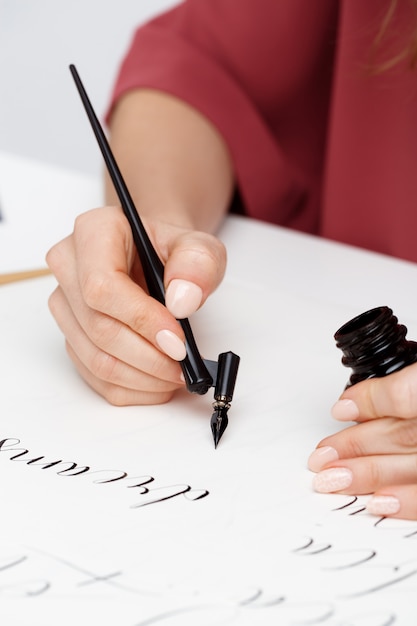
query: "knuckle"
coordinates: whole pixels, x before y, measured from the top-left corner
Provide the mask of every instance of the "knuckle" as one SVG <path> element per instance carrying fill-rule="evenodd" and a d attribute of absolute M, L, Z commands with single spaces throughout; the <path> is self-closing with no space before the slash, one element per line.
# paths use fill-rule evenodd
<path fill-rule="evenodd" d="M 414 379 L 410 376 L 404 376 L 404 372 L 401 372 L 401 375 L 392 378 L 391 385 L 392 383 L 391 394 L 396 401 L 396 416 L 406 418 L 417 416 L 417 385 L 414 384 Z"/>
<path fill-rule="evenodd" d="M 120 330 L 120 325 L 112 318 L 106 315 L 98 314 L 99 315 L 94 315 L 90 322 L 88 333 L 91 341 L 97 346 L 105 350 L 110 348 L 116 340 Z"/>
<path fill-rule="evenodd" d="M 213 235 L 209 233 L 205 233 L 204 236 L 208 244 L 208 250 L 212 252 L 213 256 L 217 258 L 221 259 L 226 257 L 226 248 L 224 244 L 218 238 Z"/>
<path fill-rule="evenodd" d="M 206 235 L 206 243 L 205 247 L 200 250 L 202 256 L 210 259 L 216 266 L 222 263 L 226 258 L 226 249 L 223 243 L 218 240 L 217 238 L 210 234 Z"/>
<path fill-rule="evenodd" d="M 368 427 L 359 423 L 342 430 L 342 431 L 337 434 L 326 438 L 320 442 L 320 445 L 329 445 L 338 449 L 344 458 L 356 458 L 366 456 L 369 452 L 369 436 L 367 436 Z"/>
<path fill-rule="evenodd" d="M 47 251 L 45 259 L 48 266 L 53 273 L 57 276 L 61 274 L 65 264 L 64 243 L 65 240 L 56 244 Z"/>
<path fill-rule="evenodd" d="M 410 449 L 417 449 L 417 418 L 413 419 L 407 420 L 397 420 L 391 432 L 391 437 L 394 441 L 394 442 L 402 447 Z"/>
<path fill-rule="evenodd" d="M 90 360 L 89 368 L 92 374 L 97 378 L 104 381 L 111 382 L 115 377 L 115 371 L 117 367 L 119 362 L 117 358 L 101 350 L 96 350 Z"/>
<path fill-rule="evenodd" d="M 133 330 L 137 331 L 142 331 L 152 318 L 152 315 L 150 307 L 136 305 L 131 312 L 129 324 Z"/>
<path fill-rule="evenodd" d="M 151 376 L 156 378 L 160 378 L 166 364 L 169 360 L 167 356 L 157 350 L 153 350 L 148 356 L 146 366 L 146 372 Z"/>
<path fill-rule="evenodd" d="M 96 210 L 92 209 L 90 210 L 79 214 L 75 217 L 73 230 L 75 235 L 83 232 L 85 225 L 89 223 L 91 219 L 91 216 L 95 216 Z"/>
<path fill-rule="evenodd" d="M 370 458 L 367 464 L 366 472 L 367 472 L 366 478 L 367 478 L 366 482 L 372 485 L 375 490 L 385 482 L 383 478 L 380 465 L 378 459 Z"/>
<path fill-rule="evenodd" d="M 174 395 L 174 391 L 170 391 L 166 392 L 160 393 L 157 399 L 155 404 L 165 404 L 169 402 L 172 398 Z M 155 402 L 151 399 L 150 403 L 154 405 Z"/>
<path fill-rule="evenodd" d="M 101 310 L 107 301 L 109 296 L 112 292 L 112 280 L 109 275 L 98 270 L 94 270 L 89 272 L 82 281 L 81 288 L 85 303 L 91 308 L 97 310 Z"/>
<path fill-rule="evenodd" d="M 227 254 L 226 249 L 223 243 L 217 239 L 214 235 L 206 233 L 193 233 L 193 239 L 190 241 L 185 240 L 182 253 L 187 252 L 192 262 L 198 266 L 207 266 L 207 262 L 214 265 L 217 269 L 225 264 Z"/>
<path fill-rule="evenodd" d="M 175 392 L 171 390 L 169 391 L 154 393 L 148 393 L 143 396 L 142 395 L 141 404 L 146 405 L 156 405 L 165 404 L 169 402 L 172 398 Z"/>
<path fill-rule="evenodd" d="M 359 423 L 357 426 L 352 426 L 351 429 L 346 431 L 346 436 L 345 445 L 346 447 L 345 454 L 351 458 L 361 457 L 367 455 L 366 445 L 360 435 Z"/>

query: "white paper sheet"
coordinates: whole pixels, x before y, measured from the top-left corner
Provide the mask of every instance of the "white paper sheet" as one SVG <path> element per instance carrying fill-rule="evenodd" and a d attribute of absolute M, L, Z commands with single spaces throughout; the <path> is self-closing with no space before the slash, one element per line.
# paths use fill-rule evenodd
<path fill-rule="evenodd" d="M 78 172 L 74 172 L 8 153 L 0 152 L 0 209 L 1 213 L 0 228 L 0 274 L 41 268 L 45 266 L 45 256 L 49 248 L 72 231 L 74 219 L 79 214 L 102 204 L 101 180 Z"/>
<path fill-rule="evenodd" d="M 228 222 L 222 234 L 229 248 L 229 272 L 223 285 L 191 322 L 202 353 L 210 359 L 228 348 L 240 354 L 242 361 L 228 428 L 215 451 L 209 425 L 212 396 L 193 397 L 183 393 L 164 406 L 115 408 L 107 404 L 83 383 L 66 357 L 61 336 L 47 309 L 47 298 L 55 283 L 51 277 L 0 288 L 0 475 L 1 479 L 0 604 L 2 624 L 40 626 L 87 624 L 118 626 L 254 626 L 291 625 L 362 626 L 415 625 L 417 621 L 417 523 L 376 519 L 363 512 L 366 499 L 314 494 L 305 461 L 320 438 L 337 429 L 328 412 L 347 378 L 331 336 L 338 326 L 370 303 L 406 307 L 409 302 L 396 283 L 390 289 L 379 274 L 410 278 L 417 274 L 417 267 L 338 247 L 236 219 Z M 370 281 L 365 299 L 347 280 L 343 291 L 335 279 L 348 270 Z M 252 276 L 245 248 L 250 238 L 260 268 L 265 254 L 265 271 Z M 407 320 L 410 335 L 417 337 L 417 307 Z M 308 276 L 297 269 L 299 254 L 310 260 Z"/>

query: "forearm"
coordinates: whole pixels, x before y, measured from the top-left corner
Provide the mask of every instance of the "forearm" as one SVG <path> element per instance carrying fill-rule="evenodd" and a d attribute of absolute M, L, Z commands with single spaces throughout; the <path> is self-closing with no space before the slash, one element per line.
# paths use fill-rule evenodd
<path fill-rule="evenodd" d="M 215 231 L 227 210 L 233 193 L 234 181 L 233 169 L 227 147 L 218 131 L 201 115 L 189 106 L 175 98 L 160 92 L 145 89 L 131 92 L 124 96 L 117 105 L 111 119 L 110 130 L 110 143 L 136 205 L 144 218 L 150 217 L 183 227 L 210 232 Z M 106 201 L 111 204 L 119 204 L 111 183 L 106 179 Z"/>

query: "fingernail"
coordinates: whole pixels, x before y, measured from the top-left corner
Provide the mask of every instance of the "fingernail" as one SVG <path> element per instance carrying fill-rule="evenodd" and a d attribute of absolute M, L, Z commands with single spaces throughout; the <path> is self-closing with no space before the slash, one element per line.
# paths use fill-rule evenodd
<path fill-rule="evenodd" d="M 336 492 L 351 486 L 353 475 L 350 469 L 344 468 L 332 468 L 330 469 L 326 469 L 316 474 L 313 480 L 313 486 L 315 490 L 321 493 L 327 493 Z"/>
<path fill-rule="evenodd" d="M 359 416 L 359 410 L 357 406 L 353 400 L 347 399 L 343 399 L 336 402 L 333 406 L 331 410 L 331 414 L 334 419 L 342 421 L 352 421 L 356 420 Z"/>
<path fill-rule="evenodd" d="M 333 447 L 328 446 L 320 447 L 313 451 L 308 460 L 308 467 L 311 471 L 315 472 L 319 472 L 323 466 L 330 462 L 338 460 L 339 456 L 337 452 Z"/>
<path fill-rule="evenodd" d="M 165 304 L 169 311 L 178 319 L 183 319 L 189 316 L 197 310 L 201 303 L 203 295 L 202 290 L 199 286 L 192 282 L 180 279 L 173 279 L 168 285 L 165 296 Z"/>
<path fill-rule="evenodd" d="M 374 515 L 392 515 L 398 513 L 400 509 L 400 501 L 396 497 L 392 496 L 384 496 L 375 496 L 371 497 L 366 506 L 367 512 Z"/>
<path fill-rule="evenodd" d="M 179 338 L 176 334 L 171 331 L 167 330 L 160 330 L 156 335 L 156 340 L 159 347 L 162 351 L 170 357 L 175 360 L 180 361 L 184 359 L 186 355 L 186 350 L 185 345 Z"/>

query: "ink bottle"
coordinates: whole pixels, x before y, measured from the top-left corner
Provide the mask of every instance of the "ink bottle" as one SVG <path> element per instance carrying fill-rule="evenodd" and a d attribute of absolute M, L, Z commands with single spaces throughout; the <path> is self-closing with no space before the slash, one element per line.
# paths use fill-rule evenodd
<path fill-rule="evenodd" d="M 347 388 L 361 381 L 369 378 L 386 376 L 405 367 L 417 361 L 417 342 L 406 340 L 407 328 L 403 325 L 398 323 L 398 319 L 393 313 L 392 309 L 386 306 L 382 306 L 367 311 L 355 317 L 339 328 L 334 335 L 336 346 L 342 350 L 343 356 L 341 360 L 343 365 L 352 369 L 352 373 L 346 387 Z"/>

